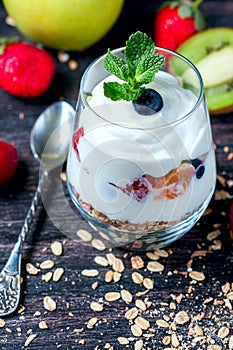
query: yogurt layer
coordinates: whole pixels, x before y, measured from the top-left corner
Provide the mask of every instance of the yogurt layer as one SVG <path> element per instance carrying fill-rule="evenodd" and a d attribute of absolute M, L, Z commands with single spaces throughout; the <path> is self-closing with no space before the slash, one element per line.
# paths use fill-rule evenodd
<path fill-rule="evenodd" d="M 70 148 L 67 165 L 67 174 L 69 183 L 81 200 L 89 204 L 95 209 L 105 214 L 109 219 L 139 223 L 162 221 L 177 221 L 198 209 L 212 191 L 215 180 L 215 163 L 210 129 L 203 103 L 194 112 L 190 114 L 198 98 L 191 92 L 180 87 L 177 80 L 169 74 L 164 72 L 158 72 L 153 82 L 147 86 L 156 90 L 162 95 L 164 106 L 160 111 L 150 116 L 139 115 L 134 109 L 132 103 L 123 101 L 114 102 L 103 95 L 103 80 L 94 88 L 89 103 L 90 108 L 84 108 L 79 114 L 79 124 L 73 139 L 73 144 Z M 193 159 L 199 159 L 204 167 L 204 172 L 201 177 L 197 178 L 197 170 L 190 164 Z M 165 180 L 173 175 L 182 174 L 176 180 L 171 183 Z M 115 81 L 116 77 L 110 76 L 104 81 Z M 172 193 L 170 197 L 167 192 Z"/>

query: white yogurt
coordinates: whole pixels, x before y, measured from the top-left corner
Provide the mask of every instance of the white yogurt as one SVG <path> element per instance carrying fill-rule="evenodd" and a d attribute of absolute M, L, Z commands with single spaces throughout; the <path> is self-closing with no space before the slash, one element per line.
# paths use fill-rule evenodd
<path fill-rule="evenodd" d="M 84 128 L 84 135 L 78 140 L 78 154 L 71 145 L 67 165 L 67 172 L 68 180 L 82 201 L 89 203 L 92 207 L 108 216 L 110 219 L 128 221 L 134 223 L 141 223 L 159 221 L 176 221 L 198 209 L 212 191 L 215 180 L 215 164 L 210 127 L 206 118 L 204 106 L 200 105 L 198 109 L 182 122 L 177 122 L 181 117 L 189 113 L 195 104 L 197 99 L 193 93 L 180 87 L 177 80 L 168 73 L 159 72 L 153 82 L 147 86 L 159 91 L 163 99 L 164 106 L 159 112 L 149 116 L 139 115 L 134 109 L 132 103 L 123 101 L 114 102 L 103 95 L 103 82 L 97 85 L 92 93 L 92 97 L 89 103 L 92 108 L 86 108 L 79 114 L 79 128 Z M 155 191 L 151 187 L 148 194 L 140 201 L 116 188 L 112 184 L 123 187 L 146 174 L 155 177 L 161 177 L 180 165 L 182 161 L 196 158 L 202 159 L 205 167 L 204 175 L 198 180 L 194 174 L 185 192 L 173 199 L 163 197 L 155 200 Z M 112 75 L 107 80 L 111 81 L 116 80 Z M 170 122 L 175 122 L 171 127 Z"/>

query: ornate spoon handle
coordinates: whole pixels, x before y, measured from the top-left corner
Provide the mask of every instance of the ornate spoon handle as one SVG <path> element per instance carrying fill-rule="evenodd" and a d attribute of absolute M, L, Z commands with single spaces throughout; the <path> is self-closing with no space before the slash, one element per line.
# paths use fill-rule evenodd
<path fill-rule="evenodd" d="M 41 188 L 47 175 L 47 172 L 43 172 L 34 195 L 20 234 L 17 241 L 14 246 L 12 251 L 3 269 L 0 274 L 0 316 L 4 316 L 14 312 L 18 305 L 20 296 L 20 285 L 21 263 L 21 252 L 27 235 L 39 204 L 41 197 Z"/>

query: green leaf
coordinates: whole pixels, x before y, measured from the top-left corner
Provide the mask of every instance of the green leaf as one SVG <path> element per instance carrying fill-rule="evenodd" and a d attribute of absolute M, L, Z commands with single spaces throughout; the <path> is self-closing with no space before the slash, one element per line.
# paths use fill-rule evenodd
<path fill-rule="evenodd" d="M 191 6 L 186 4 L 183 4 L 179 6 L 178 12 L 180 17 L 183 18 L 191 18 L 193 15 L 193 10 Z"/>
<path fill-rule="evenodd" d="M 111 73 L 116 76 L 120 79 L 126 81 L 128 80 L 128 77 L 129 73 L 127 64 L 123 61 L 120 57 L 113 54 L 112 54 L 109 49 L 108 52 L 104 61 L 104 68 Z"/>
<path fill-rule="evenodd" d="M 109 98 L 110 98 L 114 101 L 121 100 L 132 101 L 137 99 L 142 93 L 144 89 L 145 88 L 140 88 L 136 91 L 132 91 L 126 83 L 121 84 L 117 82 L 104 82 L 104 95 Z"/>
<path fill-rule="evenodd" d="M 135 75 L 136 81 L 140 83 L 141 84 L 147 84 L 153 81 L 155 74 L 161 69 L 165 62 L 165 58 L 164 56 L 159 54 L 156 54 L 152 56 L 143 56 L 140 61 L 137 67 Z"/>
<path fill-rule="evenodd" d="M 207 22 L 206 18 L 203 14 L 198 8 L 197 10 L 196 8 L 194 17 L 195 19 L 195 28 L 199 31 L 200 31 L 206 28 L 207 26 Z"/>
<path fill-rule="evenodd" d="M 149 55 L 149 56 L 155 53 L 155 46 L 153 40 L 144 33 L 143 33 L 139 31 L 134 34 L 132 34 L 126 42 L 126 51 L 125 49 L 126 61 L 132 73 L 133 72 L 134 73 L 138 64 L 140 60 L 143 55 Z"/>

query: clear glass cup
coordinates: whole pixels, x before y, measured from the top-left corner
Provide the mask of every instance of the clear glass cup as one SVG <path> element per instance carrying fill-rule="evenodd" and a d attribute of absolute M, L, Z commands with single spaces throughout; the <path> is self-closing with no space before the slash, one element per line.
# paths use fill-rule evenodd
<path fill-rule="evenodd" d="M 132 249 L 152 249 L 164 247 L 182 236 L 193 227 L 205 210 L 214 192 L 216 177 L 216 168 L 210 121 L 205 99 L 202 79 L 195 66 L 182 56 L 165 49 L 159 48 L 160 53 L 169 54 L 172 62 L 180 67 L 182 72 L 187 71 L 192 74 L 192 84 L 185 84 L 183 78 L 175 75 L 169 65 L 156 74 L 154 81 L 147 86 L 158 90 L 162 97 L 164 105 L 160 112 L 147 116 L 141 115 L 136 112 L 131 102 L 121 101 L 115 102 L 103 96 L 103 81 L 113 81 L 114 77 L 104 69 L 105 55 L 96 60 L 86 69 L 81 80 L 72 141 L 70 145 L 67 163 L 67 181 L 69 193 L 75 206 L 92 227 L 114 246 L 122 245 Z M 112 52 L 124 58 L 124 47 Z"/>

